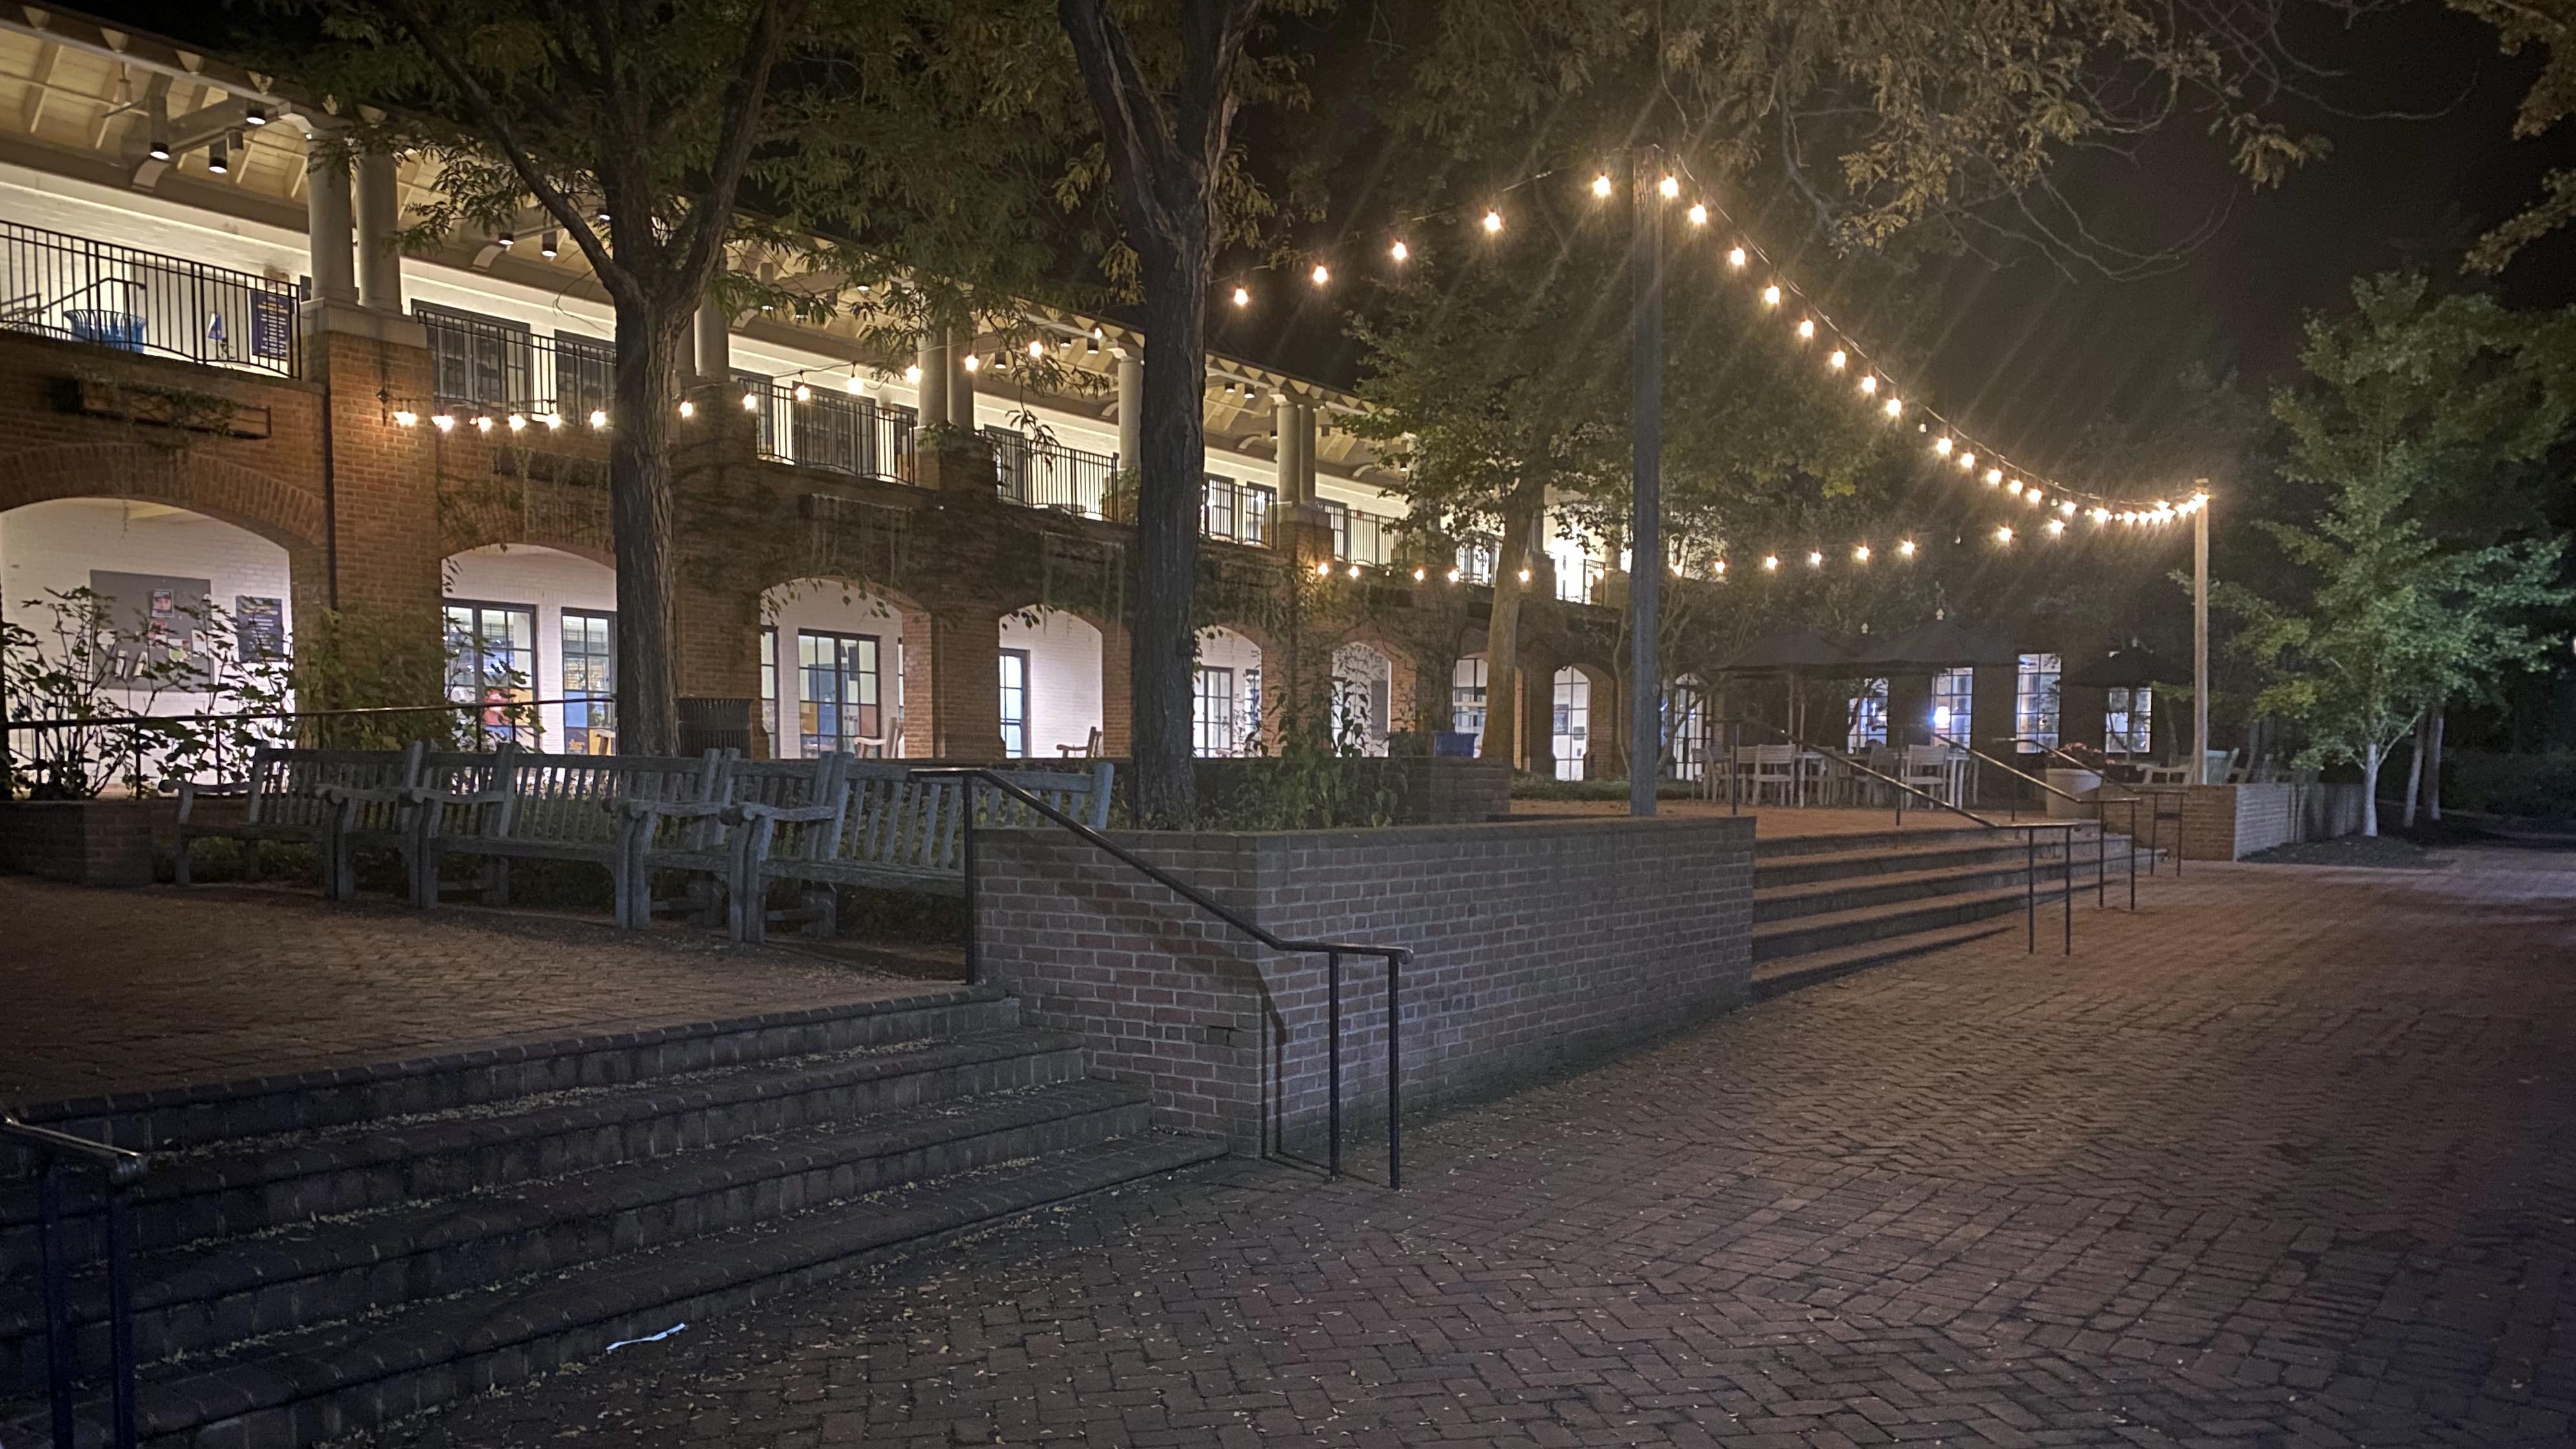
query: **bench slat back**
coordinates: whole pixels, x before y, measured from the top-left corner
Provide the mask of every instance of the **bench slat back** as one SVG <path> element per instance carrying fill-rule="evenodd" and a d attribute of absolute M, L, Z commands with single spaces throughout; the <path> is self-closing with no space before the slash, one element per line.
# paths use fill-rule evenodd
<path fill-rule="evenodd" d="M 721 786 L 725 754 L 711 750 L 698 757 L 599 756 L 520 753 L 504 768 L 510 797 L 487 825 L 487 832 L 502 838 L 605 846 L 615 842 L 620 820 L 607 806 L 618 798 L 704 801 Z"/>
<path fill-rule="evenodd" d="M 1102 760 L 1077 771 L 1051 770 L 993 771 L 997 777 L 1033 795 L 1061 813 L 1095 830 L 1106 829 L 1114 766 Z M 986 790 L 981 793 L 982 806 L 977 821 L 978 828 L 1017 828 L 1046 826 L 1053 824 L 1024 803 L 998 791 Z"/>
<path fill-rule="evenodd" d="M 255 752 L 244 803 L 244 824 L 258 826 L 307 826 L 320 830 L 333 818 L 338 807 L 324 800 L 319 792 L 326 787 L 365 789 L 400 788 L 414 784 L 426 746 L 417 741 L 404 750 L 366 751 L 262 746 Z"/>
<path fill-rule="evenodd" d="M 964 780 L 953 777 L 916 777 L 902 762 L 858 760 L 848 764 L 847 803 L 834 848 L 816 857 L 914 872 L 962 875 L 967 792 Z M 1104 761 L 1080 772 L 1040 770 L 994 772 L 1070 817 L 1098 830 L 1106 824 L 1113 767 Z M 979 791 L 978 828 L 1036 826 L 1048 822 L 1021 802 L 990 789 Z"/>
<path fill-rule="evenodd" d="M 727 801 L 732 804 L 759 804 L 786 810 L 826 806 L 835 812 L 830 820 L 818 823 L 784 822 L 776 824 L 769 848 L 771 856 L 782 858 L 826 858 L 840 836 L 842 821 L 849 805 L 847 772 L 853 760 L 845 753 L 833 752 L 814 759 L 734 760 L 727 770 Z M 701 848 L 713 850 L 724 843 L 729 832 L 721 826 L 707 831 Z"/>

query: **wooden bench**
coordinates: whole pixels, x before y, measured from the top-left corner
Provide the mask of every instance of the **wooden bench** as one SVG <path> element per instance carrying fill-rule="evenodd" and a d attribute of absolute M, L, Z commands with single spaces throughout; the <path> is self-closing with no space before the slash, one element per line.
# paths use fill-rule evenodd
<path fill-rule="evenodd" d="M 398 791 L 415 785 L 427 747 L 418 741 L 401 751 L 334 750 L 263 746 L 255 751 L 248 776 L 239 783 L 204 786 L 184 781 L 178 791 L 175 883 L 191 884 L 191 846 L 199 839 L 230 838 L 250 843 L 244 858 L 245 875 L 255 880 L 260 875 L 259 844 L 271 840 L 328 848 L 341 808 L 326 792 L 345 789 Z M 239 798 L 244 808 L 239 821 L 216 823 L 197 818 L 201 800 Z"/>
<path fill-rule="evenodd" d="M 736 939 L 744 939 L 744 897 L 732 884 L 744 877 L 758 819 L 774 820 L 785 814 L 813 821 L 815 828 L 828 830 L 846 806 L 846 772 L 853 760 L 844 753 L 829 753 L 818 758 L 758 761 L 728 758 L 719 787 L 703 802 L 654 802 L 635 813 L 632 865 L 640 892 L 647 892 L 654 873 L 680 872 L 689 878 L 689 895 L 665 901 L 646 899 L 645 914 L 657 909 L 691 909 L 707 924 L 715 924 L 709 886 L 724 890 L 729 930 Z"/>
<path fill-rule="evenodd" d="M 922 774 L 898 762 L 850 761 L 838 801 L 799 808 L 746 803 L 735 808 L 746 831 L 732 888 L 731 923 L 736 940 L 758 943 L 772 920 L 803 920 L 808 934 L 830 936 L 837 926 L 834 888 L 846 885 L 964 895 L 963 850 L 967 780 L 954 776 Z M 997 775 L 1093 829 L 1104 828 L 1112 795 L 1113 765 L 1104 760 L 1083 771 L 995 771 Z M 1044 818 L 1016 800 L 988 788 L 978 790 L 978 828 L 1011 828 L 1041 824 Z M 798 908 L 774 913 L 766 909 L 770 889 L 783 882 L 804 886 Z"/>
<path fill-rule="evenodd" d="M 711 831 L 717 823 L 729 753 L 711 749 L 696 757 L 596 756 L 514 752 L 484 790 L 412 790 L 407 799 L 420 809 L 410 865 L 422 907 L 436 903 L 443 860 L 450 855 L 478 857 L 487 863 L 474 885 L 488 906 L 508 904 L 508 866 L 513 859 L 559 860 L 600 865 L 611 873 L 617 923 L 632 930 L 650 924 L 639 841 L 658 838 L 666 820 Z"/>
<path fill-rule="evenodd" d="M 488 792 L 517 751 L 516 745 L 504 743 L 489 751 L 424 751 L 410 777 L 399 786 L 372 787 L 332 786 L 321 792 L 338 807 L 325 853 L 325 893 L 334 900 L 352 899 L 356 895 L 355 853 L 362 848 L 396 852 L 404 864 L 406 898 L 416 905 L 435 899 L 435 890 L 420 878 L 420 864 L 427 853 L 418 848 L 423 810 L 414 797 L 423 792 L 454 795 Z"/>

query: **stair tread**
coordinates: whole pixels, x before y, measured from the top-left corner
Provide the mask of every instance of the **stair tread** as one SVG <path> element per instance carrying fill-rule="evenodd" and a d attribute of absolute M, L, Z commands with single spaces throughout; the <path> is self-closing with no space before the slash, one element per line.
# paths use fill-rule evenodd
<path fill-rule="evenodd" d="M 1024 1056 L 1080 1049 L 1083 1039 L 1072 1033 L 1013 1027 L 951 1038 L 932 1038 L 708 1068 L 673 1075 L 350 1124 L 306 1133 L 231 1139 L 156 1157 L 154 1169 L 136 1189 L 135 1202 L 153 1203 L 331 1171 L 348 1170 L 563 1133 L 587 1131 L 691 1111 Z M 34 1219 L 33 1188 L 0 1195 L 0 1225 Z"/>
<path fill-rule="evenodd" d="M 1872 967 L 1912 958 L 2011 931 L 2011 921 L 1989 918 L 1897 936 L 1885 937 L 1821 951 L 1776 958 L 1757 968 L 1751 981 L 1752 995 L 1758 1000 Z"/>
<path fill-rule="evenodd" d="M 135 1262 L 136 1308 L 146 1311 L 325 1273 L 392 1261 L 418 1253 L 724 1190 L 816 1168 L 1143 1104 L 1149 1095 L 1134 1083 L 1086 1078 L 906 1106 L 657 1158 L 588 1168 L 490 1190 L 295 1223 L 255 1234 L 197 1242 L 140 1253 Z M 104 1284 L 96 1268 L 75 1279 L 74 1315 L 88 1321 L 105 1316 Z M 32 1307 L 0 1311 L 0 1338 L 42 1332 L 41 1312 Z"/>
<path fill-rule="evenodd" d="M 1894 888 L 1952 880 L 1971 880 L 2023 869 L 2024 857 L 2017 851 L 2012 860 L 1941 866 L 1913 870 L 1878 872 L 1756 887 L 1755 902 L 1788 901 L 1830 896 L 1846 891 Z M 2063 857 L 2045 849 L 2039 858 L 2043 867 L 2054 865 Z M 2094 861 L 2090 852 L 2078 851 L 2079 876 Z M 2115 850 L 2110 857 L 2116 862 L 2121 854 Z"/>
<path fill-rule="evenodd" d="M 1757 878 L 1765 868 L 1803 870 L 1824 866 L 1852 865 L 1946 857 L 1971 852 L 2021 852 L 2024 848 L 2018 833 L 2003 834 L 1980 828 L 1975 834 L 1902 845 L 1809 851 L 1762 857 L 1757 850 L 1756 868 Z M 2087 821 L 2079 824 L 2079 838 L 2089 843 L 2092 838 Z"/>
<path fill-rule="evenodd" d="M 145 1436 L 166 1434 L 350 1388 L 471 1355 L 603 1325 L 722 1290 L 760 1282 L 1222 1156 L 1224 1144 L 1212 1139 L 1149 1131 L 1089 1146 L 824 1203 L 789 1218 L 699 1237 L 664 1248 L 622 1255 L 575 1272 L 550 1274 L 399 1308 L 352 1336 L 349 1320 L 276 1335 L 230 1361 L 208 1364 L 203 1357 L 146 1367 L 140 1390 L 140 1422 Z M 30 1416 L 3 1438 L 32 1435 L 38 1421 Z"/>
<path fill-rule="evenodd" d="M 1896 919 L 1917 914 L 1931 914 L 1978 905 L 2023 901 L 2027 892 L 2022 885 L 1990 890 L 1934 895 L 1757 923 L 1753 932 L 1757 949 L 1764 941 L 1809 932 L 1826 932 L 1847 925 Z M 2061 880 L 2044 876 L 2036 893 L 2041 901 L 2055 901 L 2065 888 Z M 2090 885 L 2090 876 L 2079 871 L 2077 889 Z"/>

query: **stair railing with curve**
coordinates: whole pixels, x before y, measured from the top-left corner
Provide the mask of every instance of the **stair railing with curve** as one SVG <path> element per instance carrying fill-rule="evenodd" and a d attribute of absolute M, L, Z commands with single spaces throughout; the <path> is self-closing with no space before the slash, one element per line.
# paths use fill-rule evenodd
<path fill-rule="evenodd" d="M 1400 974 L 1413 955 L 1411 948 L 1355 942 L 1282 938 L 990 770 L 974 767 L 930 767 L 911 772 L 916 776 L 964 779 L 967 793 L 962 850 L 965 891 L 968 904 L 966 979 L 971 986 L 981 981 L 979 937 L 973 910 L 977 872 L 976 837 L 983 789 L 998 792 L 1167 889 L 1253 941 L 1282 954 L 1323 955 L 1327 964 L 1327 1086 L 1328 1172 L 1338 1178 L 1342 1170 L 1341 966 L 1344 956 L 1374 956 L 1385 962 L 1388 1187 L 1401 1188 L 1401 1101 Z"/>
<path fill-rule="evenodd" d="M 132 1222 L 130 1190 L 150 1169 L 147 1155 L 0 1115 L 0 1143 L 27 1151 L 36 1160 L 41 1294 L 44 1315 L 51 1436 L 56 1449 L 72 1449 L 75 1444 L 74 1394 L 79 1372 L 78 1330 L 72 1321 L 69 1290 L 71 1249 L 64 1222 L 63 1177 L 80 1168 L 96 1169 L 102 1177 L 103 1243 L 108 1272 L 112 1439 L 115 1449 L 133 1449 L 137 1442 L 136 1352 L 132 1310 Z"/>

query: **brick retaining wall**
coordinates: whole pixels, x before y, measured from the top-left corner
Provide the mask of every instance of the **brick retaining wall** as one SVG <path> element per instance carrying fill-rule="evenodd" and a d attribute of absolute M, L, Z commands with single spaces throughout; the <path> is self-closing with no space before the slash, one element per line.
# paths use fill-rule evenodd
<path fill-rule="evenodd" d="M 1119 842 L 1286 937 L 1341 938 L 1413 948 L 1402 994 L 1404 1089 L 1408 1108 L 1530 1079 L 1669 1032 L 1742 1002 L 1751 968 L 1753 821 L 1734 818 L 1679 821 L 1586 820 L 1275 834 L 1124 834 Z M 1021 997 L 1025 1020 L 1087 1035 L 1097 1072 L 1150 1082 L 1159 1119 L 1175 1127 L 1223 1135 L 1237 1150 L 1319 1150 L 1326 1105 L 1324 958 L 1280 956 L 1253 945 L 1117 862 L 1053 832 L 996 832 L 980 836 L 976 912 L 984 979 Z M 1376 959 L 1345 961 L 1344 1092 L 1353 1130 L 1384 1106 L 1384 976 Z"/>

